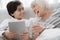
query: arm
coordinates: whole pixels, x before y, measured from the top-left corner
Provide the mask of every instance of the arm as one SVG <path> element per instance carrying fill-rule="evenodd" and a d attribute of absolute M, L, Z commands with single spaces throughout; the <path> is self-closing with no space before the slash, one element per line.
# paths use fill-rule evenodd
<path fill-rule="evenodd" d="M 2 34 L 3 33 L 8 29 L 8 20 L 4 20 L 0 25 L 0 37 L 3 37 Z"/>
<path fill-rule="evenodd" d="M 11 32 L 9 32 L 8 26 L 8 22 L 11 20 L 4 20 L 0 25 L 0 37 L 4 39 L 8 38 L 6 37 L 10 38 L 11 34 L 15 34 Z"/>
<path fill-rule="evenodd" d="M 33 36 L 33 40 L 35 40 L 45 29 L 43 26 L 42 28 L 40 24 L 35 24 L 32 26 Z"/>

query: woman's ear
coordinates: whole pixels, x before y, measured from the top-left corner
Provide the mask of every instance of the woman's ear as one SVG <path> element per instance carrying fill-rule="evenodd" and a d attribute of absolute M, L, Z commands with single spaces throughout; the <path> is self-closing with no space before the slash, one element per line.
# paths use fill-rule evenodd
<path fill-rule="evenodd" d="M 46 8 L 45 12 L 47 13 L 51 13 L 51 10 L 47 8 Z"/>
<path fill-rule="evenodd" d="M 14 16 L 14 14 L 11 14 L 11 16 Z"/>

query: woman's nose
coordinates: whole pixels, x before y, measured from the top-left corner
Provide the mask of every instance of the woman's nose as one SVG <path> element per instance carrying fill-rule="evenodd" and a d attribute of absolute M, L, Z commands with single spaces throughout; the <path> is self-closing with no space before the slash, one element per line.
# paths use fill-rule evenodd
<path fill-rule="evenodd" d="M 24 14 L 25 11 L 23 10 L 20 12 Z"/>

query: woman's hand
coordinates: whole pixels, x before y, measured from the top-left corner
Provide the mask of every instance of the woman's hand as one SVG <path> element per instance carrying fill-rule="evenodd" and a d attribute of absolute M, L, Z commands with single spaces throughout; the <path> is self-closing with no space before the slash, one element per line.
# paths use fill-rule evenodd
<path fill-rule="evenodd" d="M 34 24 L 32 27 L 32 32 L 34 33 L 33 37 L 34 35 L 34 39 L 37 38 L 37 37 L 39 34 L 44 28 L 38 23 Z"/>
<path fill-rule="evenodd" d="M 33 25 L 32 28 L 33 33 L 37 33 L 41 32 L 44 28 L 38 23 L 37 23 Z"/>
<path fill-rule="evenodd" d="M 30 40 L 30 38 L 28 32 L 24 30 L 25 31 L 23 31 L 19 34 L 20 38 L 22 38 L 24 40 Z"/>
<path fill-rule="evenodd" d="M 11 38 L 11 40 L 15 38 L 16 37 L 16 33 L 8 31 L 6 31 L 5 33 L 4 31 L 4 36 L 8 39 L 10 40 Z"/>

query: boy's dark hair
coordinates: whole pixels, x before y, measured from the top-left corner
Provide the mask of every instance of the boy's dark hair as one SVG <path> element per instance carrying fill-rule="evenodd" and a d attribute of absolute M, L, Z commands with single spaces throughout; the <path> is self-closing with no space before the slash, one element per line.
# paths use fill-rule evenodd
<path fill-rule="evenodd" d="M 19 1 L 12 1 L 8 3 L 6 7 L 7 7 L 8 14 L 13 17 L 15 17 L 10 14 L 12 14 L 17 10 L 17 6 L 23 4 Z"/>

